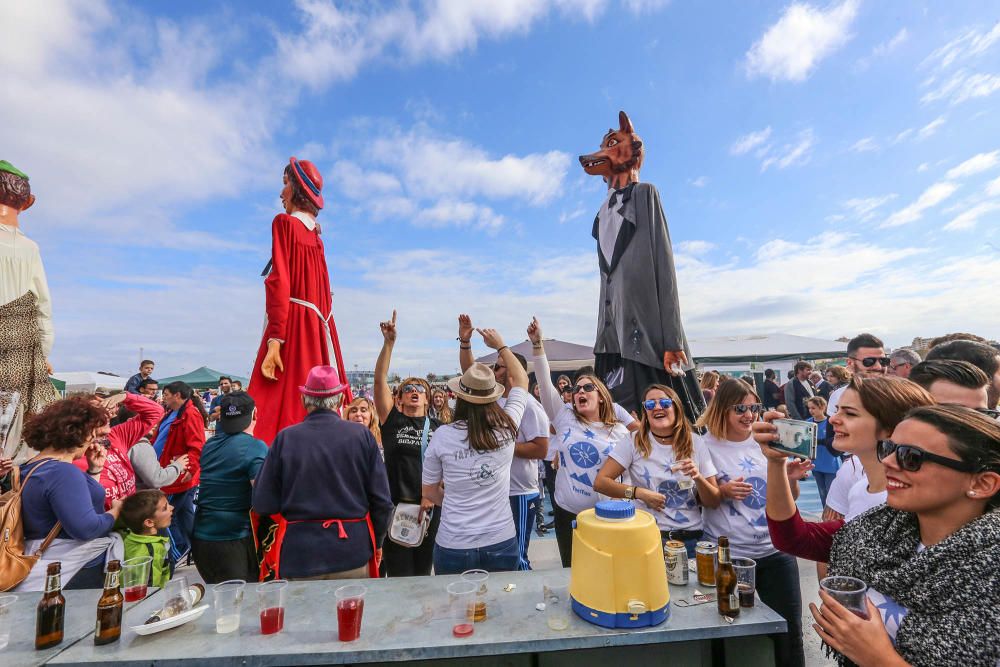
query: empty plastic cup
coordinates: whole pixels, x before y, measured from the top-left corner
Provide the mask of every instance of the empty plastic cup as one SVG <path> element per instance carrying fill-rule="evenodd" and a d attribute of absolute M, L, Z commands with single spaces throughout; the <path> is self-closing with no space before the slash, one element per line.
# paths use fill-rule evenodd
<path fill-rule="evenodd" d="M 363 615 L 366 586 L 358 584 L 339 587 L 335 592 L 337 608 L 338 630 L 339 640 L 344 642 L 353 641 L 359 638 Z"/>
<path fill-rule="evenodd" d="M 229 580 L 213 586 L 214 601 L 213 601 L 216 619 L 216 631 L 220 634 L 227 634 L 239 629 L 241 617 L 241 609 L 246 582 L 242 580 Z"/>
<path fill-rule="evenodd" d="M 571 603 L 569 593 L 569 581 L 565 574 L 543 576 L 543 601 L 545 605 L 544 611 L 546 623 L 551 630 L 564 630 L 569 626 L 571 613 Z"/>
<path fill-rule="evenodd" d="M 145 556 L 126 560 L 122 565 L 122 585 L 125 602 L 134 602 L 143 600 L 147 594 L 152 558 Z"/>
<path fill-rule="evenodd" d="M 19 598 L 15 595 L 0 595 L 0 650 L 6 648 L 9 642 L 11 627 L 13 623 L 12 615 L 13 605 Z"/>
<path fill-rule="evenodd" d="M 452 635 L 459 638 L 471 636 L 474 631 L 476 596 L 478 585 L 472 582 L 464 581 L 451 582 L 446 588 L 449 595 L 449 608 L 452 621 Z"/>
<path fill-rule="evenodd" d="M 284 596 L 288 581 L 278 579 L 259 584 L 257 588 L 261 633 L 265 635 L 279 633 L 283 628 L 285 609 Z"/>
<path fill-rule="evenodd" d="M 830 576 L 820 581 L 821 588 L 846 608 L 861 618 L 868 619 L 868 612 L 866 600 L 867 584 L 859 579 L 847 576 Z"/>

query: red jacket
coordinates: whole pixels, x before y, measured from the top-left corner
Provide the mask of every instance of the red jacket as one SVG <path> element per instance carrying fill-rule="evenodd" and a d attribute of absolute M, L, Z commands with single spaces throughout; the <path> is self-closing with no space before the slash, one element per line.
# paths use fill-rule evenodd
<path fill-rule="evenodd" d="M 821 522 L 805 522 L 797 510 L 792 517 L 782 521 L 778 521 L 767 517 L 769 532 L 773 545 L 779 550 L 798 557 L 819 562 L 828 562 L 834 536 L 844 524 L 844 520 L 837 520 Z"/>
<path fill-rule="evenodd" d="M 178 415 L 170 426 L 162 452 L 159 459 L 161 466 L 166 467 L 176 458 L 184 454 L 189 454 L 187 472 L 193 476 L 185 482 L 185 474 L 179 480 L 161 490 L 167 495 L 183 492 L 197 486 L 200 480 L 200 458 L 205 441 L 205 424 L 201 413 L 190 399 L 181 406 Z M 150 440 L 155 443 L 161 425 L 157 426 Z"/>
<path fill-rule="evenodd" d="M 127 394 L 124 403 L 126 408 L 137 414 L 125 422 L 112 427 L 108 435 L 109 447 L 100 483 L 105 490 L 105 509 L 109 509 L 113 500 L 126 498 L 136 492 L 135 474 L 128 455 L 128 450 L 145 435 L 146 435 L 163 415 L 163 409 L 158 403 L 144 396 L 136 394 Z M 85 456 L 73 462 L 83 470 L 87 470 L 89 464 Z"/>

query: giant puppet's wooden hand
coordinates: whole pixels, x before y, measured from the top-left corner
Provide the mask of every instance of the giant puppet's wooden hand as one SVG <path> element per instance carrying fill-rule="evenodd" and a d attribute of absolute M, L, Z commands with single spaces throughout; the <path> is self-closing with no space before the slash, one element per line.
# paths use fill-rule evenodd
<path fill-rule="evenodd" d="M 688 365 L 688 360 L 686 354 L 682 349 L 677 351 L 666 351 L 663 355 L 663 365 L 666 371 L 671 375 L 680 376 L 684 376 L 684 366 Z"/>
<path fill-rule="evenodd" d="M 262 374 L 266 379 L 273 380 L 277 380 L 276 374 L 276 370 L 283 372 L 284 368 L 280 353 L 281 341 L 271 339 L 268 343 L 268 349 L 265 357 L 261 363 L 261 370 Z"/>

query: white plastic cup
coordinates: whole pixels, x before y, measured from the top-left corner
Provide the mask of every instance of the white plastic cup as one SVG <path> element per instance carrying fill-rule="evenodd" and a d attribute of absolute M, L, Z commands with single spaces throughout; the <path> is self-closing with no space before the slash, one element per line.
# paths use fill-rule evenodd
<path fill-rule="evenodd" d="M 11 627 L 13 623 L 12 614 L 13 616 L 13 606 L 19 597 L 15 595 L 0 595 L 0 650 L 6 648 L 9 643 Z"/>
<path fill-rule="evenodd" d="M 216 618 L 216 632 L 220 634 L 227 634 L 237 631 L 240 626 L 243 597 L 246 582 L 242 580 L 228 580 L 213 586 L 214 598 L 213 602 Z"/>
<path fill-rule="evenodd" d="M 547 625 L 550 629 L 560 631 L 569 627 L 571 612 L 571 602 L 569 592 L 569 581 L 565 575 L 550 575 L 543 577 L 543 592 L 545 608 L 544 612 Z"/>

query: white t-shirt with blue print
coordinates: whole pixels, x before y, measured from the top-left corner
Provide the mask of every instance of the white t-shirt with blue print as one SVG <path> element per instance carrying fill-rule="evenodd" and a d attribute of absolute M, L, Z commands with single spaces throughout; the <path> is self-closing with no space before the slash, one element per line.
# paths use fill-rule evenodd
<path fill-rule="evenodd" d="M 628 429 L 619 422 L 611 426 L 597 422 L 586 424 L 580 422 L 568 404 L 565 409 L 560 410 L 553 421 L 555 433 L 550 439 L 549 452 L 551 458 L 558 458 L 558 468 L 555 487 L 555 501 L 563 509 L 574 514 L 595 506 L 601 496 L 593 489 L 593 482 L 607 458 L 620 441 L 630 442 Z"/>
<path fill-rule="evenodd" d="M 703 508 L 703 515 L 705 539 L 716 541 L 721 534 L 729 537 L 732 555 L 736 557 L 760 558 L 777 552 L 770 539 L 765 511 L 767 480 L 767 460 L 752 436 L 741 442 L 721 440 L 709 434 L 702 436 L 695 436 L 696 442 L 707 450 L 717 471 L 716 480 L 719 485 L 740 477 L 754 488 L 751 494 L 741 501 L 724 499 L 718 509 Z"/>
<path fill-rule="evenodd" d="M 622 465 L 629 474 L 632 484 L 663 494 L 665 498 L 664 510 L 654 510 L 640 500 L 635 501 L 638 508 L 645 510 L 653 515 L 660 530 L 700 530 L 702 526 L 702 511 L 695 498 L 695 489 L 681 490 L 678 481 L 685 475 L 669 470 L 675 461 L 673 446 L 661 444 L 652 436 L 651 441 L 651 452 L 648 458 L 644 457 L 635 446 L 635 433 L 630 438 L 619 441 L 610 457 Z M 702 477 L 708 478 L 718 474 L 709 454 L 700 443 L 695 442 L 692 457 Z"/>

